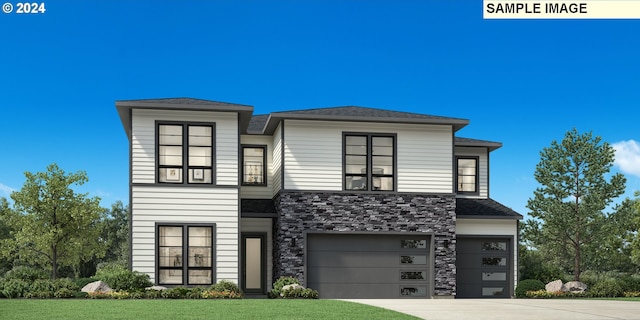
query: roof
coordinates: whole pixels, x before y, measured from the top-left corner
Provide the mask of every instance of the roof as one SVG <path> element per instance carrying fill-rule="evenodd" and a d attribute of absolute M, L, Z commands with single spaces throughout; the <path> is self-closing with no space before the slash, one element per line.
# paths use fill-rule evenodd
<path fill-rule="evenodd" d="M 397 111 L 365 107 L 353 106 L 342 106 L 340 107 L 334 107 L 287 111 L 279 112 L 272 112 L 266 122 L 262 133 L 268 134 L 272 134 L 274 130 L 282 119 L 317 120 L 344 121 L 371 122 L 402 123 L 429 124 L 444 124 L 453 125 L 455 132 L 468 124 L 469 120 L 465 119 L 436 116 L 424 114 Z"/>
<path fill-rule="evenodd" d="M 455 146 L 464 147 L 485 147 L 489 148 L 489 151 L 493 151 L 501 147 L 503 143 L 483 140 L 473 139 L 469 138 L 457 137 L 455 139 Z"/>
<path fill-rule="evenodd" d="M 458 198 L 456 200 L 456 208 L 455 210 L 457 218 L 475 218 L 514 219 L 521 219 L 524 217 L 513 210 L 490 198 L 484 199 Z"/>
<path fill-rule="evenodd" d="M 239 112 L 240 124 L 242 128 L 246 128 L 251 120 L 251 115 L 253 111 L 253 107 L 248 105 L 236 104 L 231 103 L 191 98 L 160 98 L 158 99 L 120 100 L 115 103 L 122 123 L 129 138 L 131 138 L 130 117 L 130 113 L 131 109 L 155 109 L 178 110 L 213 111 L 228 112 Z"/>
<path fill-rule="evenodd" d="M 255 115 L 251 117 L 247 131 L 249 133 L 261 133 L 269 117 L 269 115 Z"/>

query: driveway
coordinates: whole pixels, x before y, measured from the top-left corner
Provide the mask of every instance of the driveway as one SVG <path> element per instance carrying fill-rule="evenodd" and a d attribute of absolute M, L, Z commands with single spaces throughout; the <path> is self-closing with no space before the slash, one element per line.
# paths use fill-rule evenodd
<path fill-rule="evenodd" d="M 640 302 L 626 301 L 596 300 L 570 300 L 548 299 L 430 299 L 424 300 L 410 299 L 346 299 L 345 301 L 361 303 L 384 308 L 416 316 L 424 319 L 435 320 L 480 320 L 484 319 L 491 320 L 533 319 L 588 320 L 596 319 L 600 320 L 615 319 L 640 319 Z"/>

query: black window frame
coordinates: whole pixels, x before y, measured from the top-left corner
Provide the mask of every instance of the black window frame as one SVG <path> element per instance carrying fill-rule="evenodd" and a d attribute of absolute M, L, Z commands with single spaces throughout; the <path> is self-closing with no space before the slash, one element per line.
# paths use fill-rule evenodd
<path fill-rule="evenodd" d="M 479 156 L 457 156 L 455 164 L 456 164 L 455 169 L 455 189 L 457 194 L 478 195 L 480 187 L 479 182 L 480 179 L 479 174 L 479 166 L 480 162 L 479 160 Z M 475 166 L 475 191 L 461 191 L 458 183 L 460 176 L 458 172 L 459 164 L 459 160 L 474 160 L 476 165 Z"/>
<path fill-rule="evenodd" d="M 397 160 L 398 156 L 397 149 L 397 134 L 393 133 L 352 132 L 342 132 L 342 167 L 343 191 L 352 192 L 395 192 L 397 189 Z M 357 136 L 366 137 L 367 144 L 366 161 L 366 167 L 367 171 L 365 175 L 366 179 L 366 188 L 362 190 L 354 189 L 347 189 L 347 176 L 363 176 L 358 174 L 351 174 L 347 173 L 347 163 L 346 159 L 347 155 L 347 136 Z M 393 146 L 392 156 L 393 174 L 375 174 L 372 172 L 373 164 L 373 138 L 379 138 L 392 138 Z M 387 190 L 373 189 L 373 177 L 391 177 L 393 180 L 393 185 L 392 190 Z"/>
<path fill-rule="evenodd" d="M 243 144 L 241 146 L 241 164 L 240 166 L 241 186 L 254 186 L 265 187 L 268 185 L 267 182 L 267 145 Z M 245 153 L 245 148 L 263 149 L 263 155 L 262 160 L 263 162 L 262 183 L 249 183 L 245 182 L 245 157 L 244 159 Z"/>
<path fill-rule="evenodd" d="M 216 272 L 216 224 L 214 223 L 209 224 L 199 223 L 156 223 L 155 231 L 155 248 L 156 252 L 155 259 L 155 284 L 169 287 L 174 286 L 203 286 L 215 284 L 217 279 Z M 211 267 L 190 267 L 188 255 L 189 249 L 189 227 L 211 227 Z M 178 267 L 165 267 L 160 265 L 160 229 L 163 227 L 182 227 L 182 266 Z M 189 284 L 189 270 L 211 270 L 211 283 L 207 284 L 197 283 Z M 182 270 L 182 281 L 180 284 L 176 283 L 164 283 L 160 281 L 160 270 Z"/>
<path fill-rule="evenodd" d="M 216 123 L 212 122 L 195 122 L 173 121 L 156 121 L 155 126 L 155 180 L 157 184 L 177 186 L 211 186 L 216 184 Z M 160 170 L 163 168 L 170 168 L 178 166 L 160 165 L 160 126 L 164 125 L 171 126 L 182 126 L 182 164 L 180 168 L 182 171 L 181 182 L 160 181 Z M 204 127 L 211 127 L 211 166 L 189 166 L 189 126 Z M 190 169 L 195 169 L 211 170 L 211 182 L 189 182 L 189 175 Z"/>

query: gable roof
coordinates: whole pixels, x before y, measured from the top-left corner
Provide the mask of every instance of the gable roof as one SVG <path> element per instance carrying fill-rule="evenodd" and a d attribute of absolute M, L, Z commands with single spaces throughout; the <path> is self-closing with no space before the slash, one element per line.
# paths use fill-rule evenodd
<path fill-rule="evenodd" d="M 339 107 L 334 107 L 274 112 L 270 114 L 261 133 L 271 134 L 282 119 L 315 120 L 344 121 L 369 122 L 402 123 L 429 124 L 448 124 L 454 126 L 454 132 L 468 124 L 470 120 L 464 119 L 436 116 L 424 114 L 397 111 L 365 107 L 353 106 L 343 106 Z"/>
<path fill-rule="evenodd" d="M 455 146 L 462 147 L 486 147 L 490 150 L 488 151 L 493 151 L 501 147 L 503 143 L 490 141 L 459 137 L 455 137 Z"/>
<path fill-rule="evenodd" d="M 246 128 L 251 120 L 251 115 L 253 111 L 253 107 L 248 105 L 237 104 L 207 100 L 190 98 L 161 98 L 157 99 L 120 100 L 115 103 L 122 123 L 129 138 L 131 138 L 130 117 L 130 109 L 154 109 L 177 110 L 212 111 L 229 112 L 235 112 L 239 113 L 240 124 L 241 128 Z"/>
<path fill-rule="evenodd" d="M 522 219 L 523 216 L 511 209 L 490 198 L 484 199 L 460 198 L 456 198 L 456 208 L 455 210 L 457 218 L 486 218 L 509 219 Z"/>

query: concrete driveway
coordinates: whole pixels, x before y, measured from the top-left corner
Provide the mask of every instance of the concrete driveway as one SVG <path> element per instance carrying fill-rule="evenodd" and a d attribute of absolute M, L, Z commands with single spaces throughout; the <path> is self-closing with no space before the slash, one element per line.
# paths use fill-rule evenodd
<path fill-rule="evenodd" d="M 596 319 L 600 320 L 613 319 L 640 319 L 640 302 L 601 300 L 570 300 L 548 299 L 430 299 L 426 300 L 408 299 L 346 299 L 345 301 L 361 303 L 384 308 L 412 315 L 429 320 L 465 320 L 469 319 L 478 320 L 486 319 L 497 320 L 530 319 L 589 320 Z"/>

